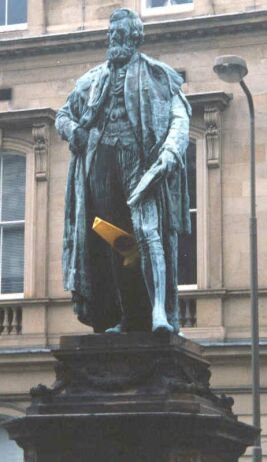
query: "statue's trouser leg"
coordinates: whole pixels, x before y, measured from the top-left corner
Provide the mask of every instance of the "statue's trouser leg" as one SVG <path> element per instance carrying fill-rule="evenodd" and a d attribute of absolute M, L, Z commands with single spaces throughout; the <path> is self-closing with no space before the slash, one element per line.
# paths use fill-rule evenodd
<path fill-rule="evenodd" d="M 162 242 L 158 230 L 159 212 L 155 201 L 152 197 L 131 210 L 134 232 L 139 248 L 141 259 L 142 272 L 148 292 L 152 308 L 152 330 L 155 331 L 162 329 L 173 331 L 172 325 L 168 324 L 165 306 L 166 298 L 166 268 L 165 257 Z"/>
<path fill-rule="evenodd" d="M 143 175 L 143 169 L 139 151 L 137 146 L 123 147 L 119 145 L 115 147 L 100 145 L 95 160 L 91 173 L 90 184 L 93 205 L 97 214 L 102 218 L 128 231 L 128 223 L 126 227 L 125 218 L 130 219 L 140 250 L 142 272 L 152 308 L 152 329 L 156 330 L 162 327 L 171 331 L 173 327 L 167 322 L 166 309 L 166 266 L 162 240 L 159 234 L 159 222 L 162 218 L 155 199 L 151 198 L 130 211 L 126 204 L 127 200 Z M 126 314 L 126 329 L 127 327 L 127 313 L 124 313 L 123 318 Z M 123 286 L 120 292 L 123 296 Z"/>
<path fill-rule="evenodd" d="M 163 248 L 163 243 L 159 234 L 161 214 L 154 197 L 150 197 L 149 199 L 140 203 L 137 207 L 131 208 L 131 216 L 134 233 L 139 247 L 141 262 L 141 269 L 149 297 L 152 310 L 152 330 L 155 331 L 162 328 L 165 330 L 173 331 L 173 327 L 167 322 L 166 307 L 166 269 L 165 256 Z M 138 147 L 132 147 L 128 148 L 123 148 L 118 150 L 118 164 L 124 193 L 127 200 L 139 182 L 144 173 L 142 162 Z"/>
<path fill-rule="evenodd" d="M 133 231 L 131 216 L 126 200 L 138 182 L 142 174 L 139 152 L 136 146 L 126 148 L 119 145 L 111 146 L 100 144 L 92 164 L 89 180 L 90 198 L 90 209 L 93 214 L 129 232 Z M 149 330 L 151 323 L 151 310 L 147 292 L 140 267 L 135 270 L 126 269 L 122 267 L 122 258 L 110 249 L 110 258 L 104 268 L 99 268 L 98 274 L 108 273 L 108 281 L 103 283 L 101 293 L 97 290 L 97 297 L 102 303 L 106 301 L 106 313 L 112 308 L 113 299 L 108 303 L 109 294 L 105 298 L 105 285 L 111 282 L 116 290 L 116 301 L 120 304 L 122 316 L 121 323 L 115 330 Z M 114 328 L 114 323 L 109 326 Z M 107 245 L 103 241 L 103 246 Z"/>
<path fill-rule="evenodd" d="M 92 214 L 123 229 L 127 230 L 127 226 L 131 226 L 131 221 L 130 216 L 126 202 L 123 198 L 123 191 L 118 173 L 117 164 L 117 149 L 113 146 L 103 145 L 99 145 L 97 152 L 92 163 L 89 179 L 89 188 L 90 194 L 89 198 L 90 210 Z M 121 296 L 117 271 L 118 261 L 118 257 L 104 241 L 100 241 L 97 249 L 99 264 L 97 268 L 97 274 L 95 274 L 93 283 L 96 284 L 98 279 L 102 280 L 101 284 L 94 285 L 95 289 L 95 299 L 97 304 L 101 303 L 104 312 L 108 313 L 114 310 L 113 306 L 117 305 L 122 311 Z M 108 326 L 113 327 L 114 323 Z M 121 319 L 118 317 L 117 322 Z M 128 219 L 129 225 L 127 223 Z"/>
<path fill-rule="evenodd" d="M 166 282 L 166 309 L 168 322 L 173 326 L 175 331 L 178 332 L 179 330 L 179 314 L 178 293 L 178 289 L 177 285 L 178 281 L 178 232 L 174 229 L 170 229 L 168 235 L 168 245 L 165 245 L 165 249 L 166 273 L 168 276 Z"/>

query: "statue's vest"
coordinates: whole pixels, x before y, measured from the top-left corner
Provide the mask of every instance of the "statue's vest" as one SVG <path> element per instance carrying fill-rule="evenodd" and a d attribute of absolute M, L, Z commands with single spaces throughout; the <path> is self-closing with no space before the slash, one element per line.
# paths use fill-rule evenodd
<path fill-rule="evenodd" d="M 129 120 L 128 117 L 125 105 L 124 88 L 127 66 L 127 65 L 111 71 L 111 84 L 108 93 L 105 106 L 100 123 L 103 127 L 103 131 L 100 140 L 102 144 L 114 146 L 119 142 L 123 146 L 136 144 L 136 139 Z"/>

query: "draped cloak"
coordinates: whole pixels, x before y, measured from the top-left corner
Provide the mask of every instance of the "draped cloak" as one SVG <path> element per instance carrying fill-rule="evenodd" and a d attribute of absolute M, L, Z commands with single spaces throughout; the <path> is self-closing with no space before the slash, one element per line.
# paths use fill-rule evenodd
<path fill-rule="evenodd" d="M 103 111 L 110 84 L 111 71 L 109 63 L 105 62 L 89 71 L 77 81 L 75 89 L 70 95 L 66 103 L 57 113 L 56 127 L 64 140 L 68 141 L 72 155 L 70 160 L 65 199 L 65 213 L 63 247 L 63 266 L 64 288 L 74 292 L 86 300 L 86 318 L 83 322 L 93 326 L 96 331 L 102 331 L 119 321 L 120 313 L 110 286 L 104 276 L 99 290 L 105 291 L 109 306 L 98 306 L 95 295 L 92 249 L 90 236 L 93 217 L 90 213 L 90 203 L 88 189 L 90 169 L 101 135 L 101 128 L 97 123 L 98 116 Z M 158 157 L 159 150 L 166 139 L 171 121 L 171 103 L 173 96 L 178 95 L 181 104 L 185 106 L 189 118 L 191 114 L 191 109 L 180 88 L 182 80 L 178 73 L 167 65 L 150 58 L 143 54 L 135 53 L 128 66 L 125 81 L 124 91 L 126 111 L 144 161 L 145 168 L 148 169 Z M 168 238 L 169 229 L 178 233 L 190 232 L 189 200 L 186 168 L 178 168 L 175 174 L 162 182 L 153 193 L 157 196 L 161 230 L 164 235 L 164 249 L 167 255 L 172 255 Z M 87 129 L 89 135 L 87 147 L 83 152 L 76 153 L 77 148 L 73 142 L 73 132 L 78 125 Z M 188 134 L 181 133 L 177 140 L 179 153 L 183 158 L 186 167 L 185 155 L 188 142 Z"/>

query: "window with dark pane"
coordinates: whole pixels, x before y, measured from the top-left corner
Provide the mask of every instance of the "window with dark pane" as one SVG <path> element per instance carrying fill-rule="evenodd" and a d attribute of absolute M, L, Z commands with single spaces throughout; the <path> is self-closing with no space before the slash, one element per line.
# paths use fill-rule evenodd
<path fill-rule="evenodd" d="M 181 5 L 191 3 L 193 3 L 193 0 L 146 0 L 147 8 L 166 7 L 166 6 Z"/>
<path fill-rule="evenodd" d="M 179 238 L 179 271 L 178 275 L 179 285 L 193 285 L 197 283 L 197 211 L 196 188 L 196 143 L 190 142 L 187 152 L 187 160 L 188 182 L 190 201 L 190 213 L 192 228 L 191 235 L 181 235 Z"/>
<path fill-rule="evenodd" d="M 27 0 L 0 0 L 0 26 L 4 26 L 27 23 Z"/>
<path fill-rule="evenodd" d="M 26 170 L 26 162 L 25 157 L 11 153 L 1 153 L 0 158 L 0 254 L 0 294 L 22 293 L 24 289 L 24 236 L 25 214 L 25 192 Z"/>

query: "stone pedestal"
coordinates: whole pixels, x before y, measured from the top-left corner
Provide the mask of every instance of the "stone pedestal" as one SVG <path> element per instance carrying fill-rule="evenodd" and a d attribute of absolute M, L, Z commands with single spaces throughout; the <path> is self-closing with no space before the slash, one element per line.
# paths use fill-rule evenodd
<path fill-rule="evenodd" d="M 6 426 L 11 438 L 24 448 L 26 462 L 236 462 L 247 446 L 252 445 L 257 431 L 252 427 L 237 421 L 231 410 L 232 398 L 216 397 L 209 388 L 209 364 L 202 358 L 200 346 L 173 334 L 159 335 L 143 333 L 62 337 L 60 347 L 54 354 L 58 361 L 56 368 L 56 381 L 51 389 L 41 385 L 31 390 L 32 402 L 25 417 L 8 422 Z"/>

